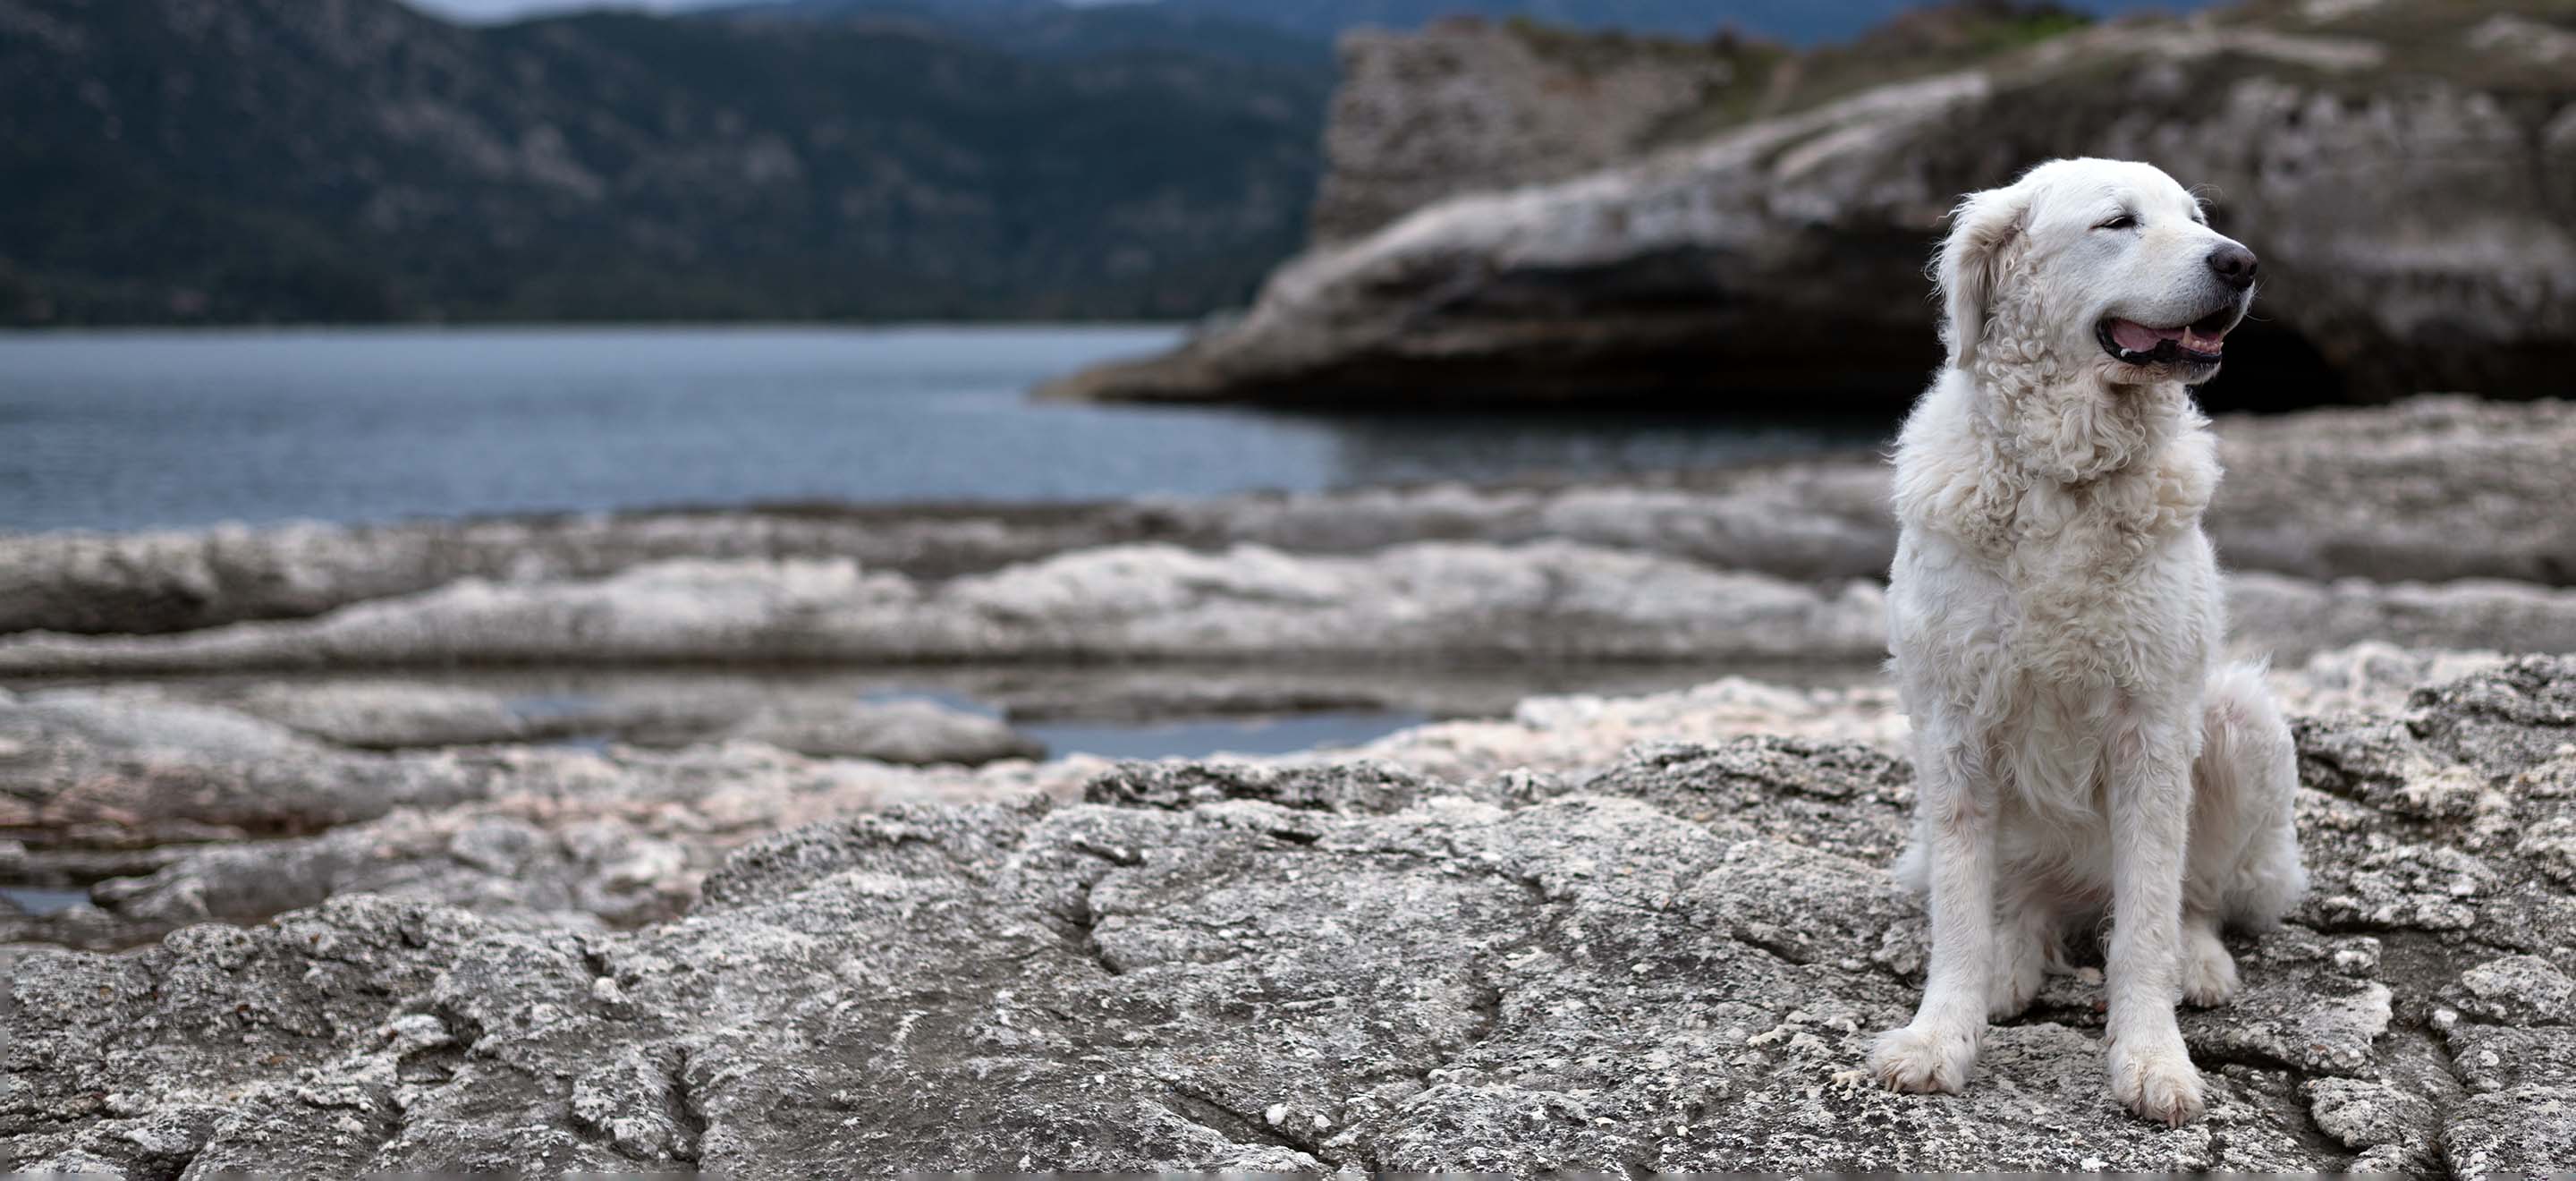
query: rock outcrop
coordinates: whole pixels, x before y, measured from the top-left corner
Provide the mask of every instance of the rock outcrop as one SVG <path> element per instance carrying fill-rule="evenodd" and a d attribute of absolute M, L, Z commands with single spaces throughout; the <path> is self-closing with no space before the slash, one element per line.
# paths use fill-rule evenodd
<path fill-rule="evenodd" d="M 833 556 L 931 578 L 978 570 L 1068 549 L 1153 537 L 1160 526 L 1154 505 L 964 509 L 925 507 L 650 513 L 348 526 L 313 523 L 113 534 L 65 532 L 0 536 L 0 632 L 31 629 L 142 633 L 184 630 L 252 619 L 309 616 L 354 602 L 429 589 L 465 578 L 518 579 L 601 577 L 641 563 L 686 557 L 784 559 Z"/>
<path fill-rule="evenodd" d="M 1895 544 L 1883 461 L 1866 454 L 1809 457 L 1624 482 L 1390 488 L 1083 505 L 682 512 L 372 526 L 297 525 L 162 533 L 0 535 L 0 632 L 159 633 L 261 619 L 301 617 L 475 578 L 504 584 L 586 580 L 673 559 L 853 559 L 862 568 L 932 583 L 1102 546 L 1156 543 L 1206 552 L 1249 543 L 1298 554 L 1358 554 L 1432 540 L 1515 545 L 1549 537 L 1801 580 L 1883 577 Z M 2556 585 L 2576 584 L 2576 512 L 2564 511 L 2564 472 L 2576 469 L 2576 408 L 2562 401 L 2504 404 L 2431 396 L 2384 408 L 2219 420 L 2227 477 L 2208 525 L 2230 567 L 2320 579 L 2510 579 Z"/>
<path fill-rule="evenodd" d="M 767 744 L 732 740 L 724 724 L 696 730 L 697 744 L 663 751 L 610 742 L 589 750 L 541 742 L 381 754 L 298 740 L 231 709 L 274 704 L 269 686 L 237 699 L 174 686 L 46 693 L 0 707 L 0 787 L 13 809 L 0 857 L 0 886 L 58 892 L 53 910 L 0 920 L 0 943 L 13 937 L 98 947 L 128 946 L 188 922 L 214 918 L 247 921 L 361 890 L 443 902 L 495 918 L 620 925 L 671 917 L 696 896 L 698 881 L 742 842 L 820 817 L 908 802 L 1073 794 L 1107 764 L 1081 755 L 1041 764 L 1006 759 L 978 769 L 798 755 Z M 1641 745 L 1726 742 L 1752 736 L 1858 743 L 1894 754 L 1906 729 L 1890 691 L 1875 678 L 1840 687 L 1781 685 L 1730 677 L 1690 688 L 1635 696 L 1584 694 L 1527 698 L 1501 715 L 1415 725 L 1361 746 L 1234 762 L 1224 776 L 1256 785 L 1356 762 L 1461 784 L 1496 776 L 1589 776 Z M 2495 668 L 2502 656 L 2365 644 L 2274 671 L 2274 686 L 2293 711 L 2395 709 L 2414 684 Z M 779 694 L 748 708 L 739 696 L 664 688 L 598 703 L 600 720 L 641 713 L 644 736 L 674 741 L 683 723 L 651 708 L 661 696 L 714 697 L 728 718 L 811 714 L 818 698 Z M 1348 685 L 1382 684 L 1384 674 L 1344 670 Z M 391 681 L 368 695 L 392 700 Z"/>
<path fill-rule="evenodd" d="M 801 702 L 759 710 L 722 732 L 725 740 L 761 743 L 819 758 L 850 758 L 905 765 L 957 764 L 972 765 L 1043 757 L 1045 747 L 996 719 L 919 700 L 875 702 Z"/>
<path fill-rule="evenodd" d="M 1310 216 L 1314 241 L 1329 244 L 1366 234 L 1415 209 L 1470 188 L 1506 188 L 1570 177 L 1634 158 L 1662 142 L 1674 122 L 1702 112 L 1737 86 L 1750 83 L 1754 56 L 1772 47 L 1728 46 L 1548 30 L 1522 22 L 1496 23 L 1468 18 L 1441 21 L 1420 34 L 1361 28 L 1339 38 L 1340 75 L 1325 136 L 1326 170 Z"/>
<path fill-rule="evenodd" d="M 804 756 L 763 740 L 716 741 L 674 750 L 505 745 L 384 753 L 335 746 L 233 710 L 140 689 L 31 694 L 0 704 L 0 885 L 86 892 L 92 904 L 0 918 L 0 937 L 119 947 L 201 919 L 252 920 L 349 892 L 378 891 L 469 908 L 493 917 L 595 926 L 669 918 L 695 897 L 699 880 L 741 842 L 820 818 L 907 802 L 988 799 L 1071 787 L 1104 764 L 1080 758 L 1033 765 L 1017 739 L 1007 753 L 983 730 L 966 737 L 999 759 L 974 770 L 947 759 L 909 767 L 882 757 Z M 953 736 L 957 716 L 943 711 L 931 727 L 867 735 L 918 743 Z M 921 712 L 897 705 L 881 719 Z"/>
<path fill-rule="evenodd" d="M 1784 390 L 1884 413 L 1905 405 L 1939 356 L 1919 270 L 1949 204 L 2043 159 L 2081 154 L 2146 159 L 2217 195 L 2220 223 L 2264 257 L 2265 298 L 2208 397 L 2223 405 L 2280 407 L 2450 388 L 2521 397 L 2562 393 L 2576 346 L 2576 104 L 2568 73 L 2525 48 L 2551 39 L 2495 31 L 2499 15 L 2560 39 L 2571 32 L 2555 6 L 2264 3 L 2175 22 L 2126 22 L 2068 34 L 1966 68 L 1868 89 L 1811 109 L 1741 122 L 1694 142 L 1577 177 L 1533 184 L 1520 166 L 1451 170 L 1453 193 L 1363 237 L 1321 245 L 1276 271 L 1253 308 L 1159 359 L 1103 366 L 1047 386 L 1065 398 L 1388 404 L 1639 400 L 1761 408 Z M 1408 97 L 1384 70 L 1358 69 L 1372 96 L 1341 111 L 1444 110 L 1445 75 L 1426 70 Z M 1430 33 L 1440 51 L 1500 62 L 1491 31 Z M 1448 135 L 1464 163 L 1488 129 L 1464 119 Z"/>
<path fill-rule="evenodd" d="M 391 681 L 341 680 L 315 682 L 274 681 L 254 684 L 224 695 L 224 705 L 338 746 L 377 750 L 459 746 L 539 740 L 569 732 L 557 731 L 499 695 L 455 687 Z"/>
<path fill-rule="evenodd" d="M 2365 578 L 2374 580 L 2495 578 L 2576 586 L 2576 517 L 2565 472 L 2576 469 L 2576 403 L 2555 400 L 2507 405 L 2458 397 L 2425 397 L 2384 408 L 2323 410 L 2280 416 L 2236 416 L 2220 420 L 2221 457 L 2227 471 L 2207 526 L 2228 566 L 2317 579 Z"/>
<path fill-rule="evenodd" d="M 1724 656 L 1867 660 L 1881 649 L 1878 588 L 1856 580 L 1819 588 L 1644 554 L 1541 541 L 1520 547 L 1429 543 L 1401 546 L 1362 557 L 1306 557 L 1248 545 L 1213 555 L 1164 546 L 1104 547 L 936 584 L 862 570 L 848 561 L 654 563 L 593 582 L 489 583 L 474 579 L 417 595 L 361 603 L 309 621 L 247 623 L 163 637 L 76 637 L 29 633 L 0 640 L 0 674 L 208 671 L 255 667 L 371 667 L 470 663 L 873 662 L 1056 659 L 1239 659 L 1248 657 L 1673 659 Z"/>
<path fill-rule="evenodd" d="M 812 756 L 862 758 L 896 764 L 977 764 L 1044 755 L 1043 747 L 995 718 L 918 699 L 870 700 L 828 693 L 646 693 L 607 699 L 515 699 L 485 691 L 411 681 L 330 679 L 317 682 L 259 682 L 243 688 L 223 686 L 195 694 L 342 747 L 373 750 L 451 747 L 548 740 L 593 741 L 613 739 L 654 747 L 728 741 L 758 742 Z"/>
<path fill-rule="evenodd" d="M 494 583 L 472 579 L 433 591 L 357 604 L 310 620 L 246 623 L 166 636 L 71 636 L 30 632 L 0 639 L 0 675 L 39 676 L 452 666 L 1019 661 L 1639 661 L 1796 660 L 1827 668 L 1872 663 L 1884 653 L 1882 588 L 1874 581 L 1795 582 L 1653 554 L 1544 541 L 1515 546 L 1424 542 L 1351 557 L 1307 556 L 1247 545 L 1213 554 L 1162 546 L 1105 547 L 937 584 L 865 571 L 846 561 L 673 561 L 640 566 L 594 582 Z M 2311 581 L 2248 573 L 2230 582 L 2237 644 L 2290 658 L 2375 638 L 2428 647 L 2576 652 L 2576 591 L 2489 580 L 2432 584 Z"/>
<path fill-rule="evenodd" d="M 1242 770 L 1199 763 L 1120 767 L 1088 778 L 1075 800 L 904 806 L 756 841 L 727 860 L 686 918 L 621 932 L 373 896 L 342 897 L 252 928 L 195 925 L 136 955 L 24 951 L 9 965 L 0 1162 L 22 1170 L 126 1173 L 701 1169 L 773 1177 L 868 1165 L 931 1170 L 1109 1169 L 2345 1171 L 2516 1176 L 2576 1157 L 2567 980 L 2575 969 L 2576 663 L 2523 659 L 2417 694 L 2404 712 L 2303 720 L 2300 815 L 2314 896 L 2284 927 L 2237 943 L 2248 987 L 2230 1006 L 2187 1014 L 2185 1035 L 2211 1082 L 2208 1120 L 2176 1131 L 2132 1121 L 2104 1093 L 2094 973 L 2054 978 L 2033 1012 L 1993 1030 L 1973 1086 L 1959 1097 L 1914 1097 L 1837 1085 L 1875 1030 L 1910 1011 L 1925 948 L 1922 908 L 1885 878 L 1909 802 L 1904 765 L 1870 745 L 1777 737 L 1644 749 L 1602 769 L 1447 780 L 1360 763 Z"/>
<path fill-rule="evenodd" d="M 141 847 L 178 842 L 287 836 L 343 826 L 406 808 L 431 808 L 536 790 L 527 781 L 553 772 L 578 781 L 585 752 L 575 747 L 511 747 L 506 742 L 541 735 L 480 733 L 471 745 L 383 741 L 422 736 L 415 730 L 372 729 L 340 736 L 262 717 L 279 699 L 263 691 L 235 709 L 167 694 L 152 685 L 0 695 L 0 833 L 30 843 L 92 847 Z M 739 720 L 702 731 L 692 752 L 725 745 L 888 764 L 965 766 L 1034 758 L 1043 748 L 992 719 L 920 701 L 831 703 L 793 700 L 779 707 L 747 709 Z M 476 696 L 432 687 L 384 685 L 361 692 L 378 702 L 447 702 Z M 382 753 L 369 748 L 414 745 L 447 749 Z"/>
<path fill-rule="evenodd" d="M 340 749 L 273 723 L 232 710 L 164 698 L 145 689 L 34 694 L 0 698 L 0 831 L 26 842 L 96 848 L 134 848 L 181 842 L 283 836 L 348 825 L 406 807 L 436 808 L 480 797 L 488 792 L 474 768 L 455 761 L 405 761 Z"/>

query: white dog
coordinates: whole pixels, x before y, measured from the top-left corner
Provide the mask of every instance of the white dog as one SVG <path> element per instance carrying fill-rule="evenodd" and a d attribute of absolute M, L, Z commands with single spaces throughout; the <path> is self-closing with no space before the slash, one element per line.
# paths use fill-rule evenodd
<path fill-rule="evenodd" d="M 1898 1091 L 1956 1091 L 1968 1081 L 1987 1020 L 2025 1009 L 2049 968 L 2064 968 L 2059 937 L 2070 924 L 2109 914 L 2107 1048 L 2111 1093 L 2141 1117 L 2177 1125 L 2203 1112 L 2202 1085 L 2177 1028 L 2175 998 L 2216 1005 L 2237 989 L 2236 967 L 2218 937 L 2222 923 L 2268 925 L 2304 891 L 2291 812 L 2296 775 L 2290 735 L 2255 666 L 2217 667 L 2224 626 L 2221 583 L 2200 519 L 2220 477 L 2213 442 L 2190 391 L 2218 371 L 2224 340 L 2253 300 L 2254 255 L 2210 228 L 2196 199 L 2162 171 L 2146 164 L 2079 158 L 2048 163 L 1959 205 L 1935 269 L 1947 310 L 1948 363 L 1905 423 L 1896 459 L 1895 501 L 1902 531 L 1888 594 L 1893 667 L 1914 732 L 1915 836 L 1897 874 L 1930 896 L 1932 946 L 1925 995 L 1911 1024 L 1879 1036 L 1868 1073 Z"/>

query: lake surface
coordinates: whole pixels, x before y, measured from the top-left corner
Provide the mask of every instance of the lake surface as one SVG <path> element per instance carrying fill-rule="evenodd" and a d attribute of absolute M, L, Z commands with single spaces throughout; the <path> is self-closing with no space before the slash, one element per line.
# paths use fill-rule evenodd
<path fill-rule="evenodd" d="M 1104 359 L 1158 351 L 1181 337 L 1177 327 L 1025 327 L 342 330 L 0 334 L 0 529 L 124 529 L 306 519 L 345 521 L 786 501 L 1080 500 L 1562 473 L 1584 475 L 1718 465 L 1756 456 L 1869 443 L 1876 432 L 1851 426 L 1756 425 L 1718 416 L 1473 413 L 1307 414 L 1228 408 L 1112 407 L 1030 403 L 1034 383 Z"/>

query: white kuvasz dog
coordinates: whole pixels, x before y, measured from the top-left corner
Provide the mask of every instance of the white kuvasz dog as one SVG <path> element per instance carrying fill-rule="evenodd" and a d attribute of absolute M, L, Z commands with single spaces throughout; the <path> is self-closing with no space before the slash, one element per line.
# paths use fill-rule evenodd
<path fill-rule="evenodd" d="M 2223 601 L 2216 560 L 2200 521 L 2221 474 L 2191 387 L 2210 379 L 2254 295 L 2256 256 L 2210 227 L 2196 199 L 2160 169 L 2140 163 L 2078 158 L 2051 162 L 1960 204 L 1934 269 L 1946 306 L 1947 363 L 1905 423 L 1896 457 L 1895 502 L 1902 530 L 1888 597 L 1894 674 L 1911 724 L 1917 791 L 1913 843 L 1896 872 L 1930 897 L 1932 947 L 1925 993 L 1913 1022 L 1876 1039 L 1866 1073 L 1898 1091 L 1956 1091 L 1968 1082 L 1987 1020 L 2025 1009 L 2050 969 L 2063 969 L 2062 935 L 2109 914 L 2107 1069 L 2113 1096 L 2143 1118 L 2178 1125 L 2203 1113 L 2202 1083 L 2176 1026 L 2176 998 L 2217 1005 L 2238 988 L 2221 924 L 2261 927 L 2277 919 L 2305 889 L 2291 813 L 2296 774 L 2290 734 L 2255 665 L 2222 666 Z"/>

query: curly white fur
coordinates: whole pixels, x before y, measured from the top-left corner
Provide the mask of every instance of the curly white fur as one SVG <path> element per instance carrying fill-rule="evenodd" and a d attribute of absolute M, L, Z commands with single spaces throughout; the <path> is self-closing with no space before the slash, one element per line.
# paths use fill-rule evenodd
<path fill-rule="evenodd" d="M 1896 457 L 1895 502 L 1902 530 L 1889 593 L 1892 666 L 1915 734 L 1916 837 L 1897 873 L 1931 897 L 1932 950 L 1925 996 L 1912 1023 L 1879 1037 L 1869 1073 L 1901 1091 L 1954 1091 L 1967 1082 L 1988 1017 L 2018 1013 L 2062 959 L 2059 940 L 2067 926 L 2109 913 L 2107 1041 L 2112 1092 L 2141 1117 L 2178 1125 L 2203 1111 L 2201 1083 L 2175 1024 L 2176 998 L 2215 1005 L 2234 993 L 2237 971 L 2218 935 L 2222 922 L 2260 927 L 2280 917 L 2304 888 L 2290 812 L 2296 773 L 2289 733 L 2255 666 L 2219 666 L 2224 614 L 2215 557 L 2200 520 L 2221 476 L 2212 439 L 2190 393 L 2215 365 L 2118 353 L 2104 334 L 2114 318 L 2163 327 L 2237 322 L 2253 292 L 2217 273 L 2216 250 L 2241 248 L 2209 229 L 2194 198 L 2160 170 L 2138 163 L 2068 159 L 1962 202 L 1937 264 L 1951 360 L 1909 416 Z"/>

